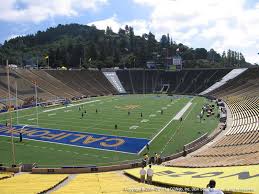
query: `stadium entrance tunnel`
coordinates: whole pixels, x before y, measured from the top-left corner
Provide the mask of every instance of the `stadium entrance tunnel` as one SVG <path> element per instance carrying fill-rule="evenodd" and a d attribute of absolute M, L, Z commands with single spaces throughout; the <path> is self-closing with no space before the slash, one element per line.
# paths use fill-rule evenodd
<path fill-rule="evenodd" d="M 162 185 L 174 187 L 189 188 L 189 191 L 197 191 L 207 187 L 206 186 L 211 179 L 213 179 L 217 182 L 216 187 L 226 192 L 241 193 L 259 193 L 259 165 L 252 165 L 250 166 L 221 167 L 205 168 L 184 168 L 174 167 L 154 166 L 152 167 L 154 172 L 153 182 L 157 184 Z M 138 179 L 139 179 L 139 168 L 124 171 L 126 174 Z"/>

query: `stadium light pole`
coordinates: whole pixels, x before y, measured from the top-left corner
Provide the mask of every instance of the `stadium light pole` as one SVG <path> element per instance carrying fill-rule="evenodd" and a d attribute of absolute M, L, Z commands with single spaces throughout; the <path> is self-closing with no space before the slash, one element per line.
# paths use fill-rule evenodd
<path fill-rule="evenodd" d="M 81 71 L 82 67 L 82 58 L 80 56 L 80 61 L 79 68 Z"/>
<path fill-rule="evenodd" d="M 17 101 L 18 97 L 17 86 L 17 81 L 15 81 L 16 95 L 16 112 L 17 122 L 17 126 L 19 124 L 18 115 L 18 99 Z"/>
<path fill-rule="evenodd" d="M 50 69 L 49 60 L 49 56 L 48 59 L 48 69 Z"/>
<path fill-rule="evenodd" d="M 37 67 L 37 71 L 39 69 L 38 58 L 38 54 L 37 57 L 36 61 Z"/>
<path fill-rule="evenodd" d="M 35 88 L 35 95 L 36 109 L 36 113 L 37 125 L 38 127 L 38 105 L 37 107 L 38 103 L 38 99 L 37 101 L 38 96 L 37 91 L 37 85 L 36 81 L 34 82 Z"/>
<path fill-rule="evenodd" d="M 11 145 L 12 153 L 13 165 L 17 164 L 16 163 L 15 156 L 15 149 L 13 135 L 12 119 L 11 106 L 11 101 L 10 86 L 9 68 L 9 66 L 8 59 L 6 62 L 7 74 L 8 91 L 9 105 L 8 109 L 9 117 L 9 129 L 11 132 Z"/>

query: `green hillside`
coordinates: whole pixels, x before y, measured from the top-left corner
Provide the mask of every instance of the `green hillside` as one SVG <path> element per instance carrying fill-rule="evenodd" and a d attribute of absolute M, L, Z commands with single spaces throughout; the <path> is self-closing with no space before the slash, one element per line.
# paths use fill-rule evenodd
<path fill-rule="evenodd" d="M 46 67 L 48 63 L 45 57 L 49 55 L 49 63 L 52 68 L 64 66 L 71 68 L 77 68 L 82 67 L 87 68 L 91 67 L 96 68 L 125 67 L 129 68 L 138 67 L 144 68 L 147 61 L 153 61 L 156 63 L 162 64 L 160 68 L 164 68 L 169 61 L 167 57 L 176 56 L 176 50 L 179 48 L 178 54 L 183 58 L 185 68 L 189 68 L 204 67 L 208 68 L 213 67 L 234 67 L 247 66 L 244 56 L 238 52 L 229 50 L 221 54 L 217 53 L 212 48 L 208 51 L 203 48 L 198 48 L 194 49 L 180 43 L 176 43 L 173 36 L 168 34 L 161 37 L 156 37 L 150 32 L 140 36 L 136 36 L 132 27 L 126 26 L 118 32 L 114 32 L 108 26 L 106 30 L 98 30 L 95 26 L 91 26 L 75 24 L 59 25 L 54 28 L 50 28 L 45 31 L 39 31 L 35 34 L 14 38 L 7 41 L 0 47 L 0 63 L 8 59 L 10 64 L 16 64 L 20 66 L 33 65 L 37 64 L 41 67 Z"/>

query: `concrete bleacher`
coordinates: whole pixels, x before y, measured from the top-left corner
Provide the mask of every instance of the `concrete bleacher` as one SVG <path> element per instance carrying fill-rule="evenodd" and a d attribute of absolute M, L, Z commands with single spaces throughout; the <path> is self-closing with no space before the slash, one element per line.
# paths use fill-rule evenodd
<path fill-rule="evenodd" d="M 0 193 L 3 194 L 10 194 L 14 193 L 19 194 L 30 194 L 41 193 L 47 191 L 51 189 L 62 182 L 66 179 L 67 179 L 67 175 L 46 175 L 26 174 L 22 174 L 20 175 L 15 175 L 14 177 L 0 180 Z"/>
<path fill-rule="evenodd" d="M 116 94 L 116 90 L 113 87 L 105 77 L 101 71 L 96 71 L 84 70 L 80 71 L 78 70 L 64 71 L 52 70 L 48 70 L 47 73 L 59 80 L 66 85 L 84 95 L 89 96 L 96 96 L 103 95 Z"/>
<path fill-rule="evenodd" d="M 154 189 L 157 189 L 161 194 L 172 193 L 172 194 L 177 193 L 179 194 L 183 192 L 178 192 L 166 191 L 162 188 L 155 187 L 151 185 L 140 183 L 125 176 L 120 172 L 109 172 L 105 173 L 101 173 L 79 174 L 73 179 L 68 184 L 53 192 L 55 194 L 71 194 L 76 193 L 74 194 L 80 193 L 99 194 L 103 193 L 116 194 L 120 194 L 141 193 L 142 192 L 147 194 L 152 193 L 159 193 Z"/>
<path fill-rule="evenodd" d="M 259 67 L 255 68 L 248 69 L 243 73 L 239 76 L 235 77 L 234 79 L 230 80 L 225 84 L 209 93 L 209 95 L 214 96 L 219 98 L 223 97 L 227 97 L 229 95 L 234 96 L 238 96 L 238 94 L 240 94 L 247 97 L 250 96 L 255 96 L 256 93 L 258 95 L 258 90 L 256 90 L 256 88 L 258 88 L 259 81 L 258 83 L 259 77 L 258 78 Z M 255 93 L 251 93 L 251 90 L 254 90 Z M 248 87 L 252 87 L 252 88 L 248 88 Z M 236 94 L 234 93 L 237 92 Z"/>
<path fill-rule="evenodd" d="M 117 70 L 116 72 L 123 86 L 128 93 L 152 93 L 156 91 L 160 91 L 163 85 L 167 84 L 169 87 L 168 93 L 187 94 L 195 94 L 200 93 L 220 79 L 230 71 L 229 69 L 203 70 L 199 69 L 195 70 L 196 69 L 190 70 L 183 70 L 179 72 L 158 70 L 140 70 L 134 69 L 132 70 Z"/>
<path fill-rule="evenodd" d="M 216 182 L 216 188 L 221 190 L 227 193 L 252 193 L 257 194 L 259 191 L 259 183 L 258 185 L 259 177 L 255 175 L 259 174 L 258 173 L 258 165 L 244 166 L 225 167 L 203 168 L 186 168 L 172 167 L 158 166 L 154 165 L 152 168 L 154 172 L 153 181 L 155 184 L 172 187 L 173 188 L 180 187 L 184 188 L 191 193 L 195 193 L 195 191 L 202 194 L 202 190 L 207 187 L 205 186 L 208 184 L 209 180 L 214 179 Z M 126 170 L 124 172 L 134 178 L 139 179 L 139 168 Z"/>
<path fill-rule="evenodd" d="M 15 83 L 17 83 L 17 89 L 18 97 L 23 100 L 24 99 L 31 96 L 35 95 L 35 91 L 32 83 L 26 80 L 25 80 L 20 76 L 15 73 L 17 72 L 11 71 L 10 72 L 10 91 L 13 96 L 15 96 L 16 88 Z M 1 89 L 6 91 L 6 93 L 8 89 L 7 76 L 6 70 L 4 68 L 0 68 L 0 85 Z M 39 96 L 43 95 L 42 94 L 42 92 L 40 89 L 38 92 Z"/>
<path fill-rule="evenodd" d="M 227 113 L 231 115 L 231 122 L 226 125 L 230 125 L 228 130 L 223 137 L 218 140 L 199 152 L 190 155 L 185 158 L 179 158 L 167 163 L 166 165 L 193 167 L 221 166 L 244 165 L 259 164 L 259 99 L 258 94 L 259 90 L 258 83 L 259 68 L 246 70 L 246 72 L 240 75 L 240 78 L 236 78 L 228 82 L 226 86 L 222 85 L 222 92 L 220 88 L 212 92 L 214 97 L 223 99 L 227 105 L 230 112 Z"/>
<path fill-rule="evenodd" d="M 0 171 L 0 180 L 3 179 L 9 178 L 13 176 L 13 173 L 9 172 L 7 172 L 1 173 Z"/>
<path fill-rule="evenodd" d="M 48 70 L 47 73 L 59 80 L 66 85 L 72 88 L 77 91 L 83 95 L 90 96 L 95 94 L 89 89 L 90 87 L 87 83 L 82 81 L 82 80 L 78 78 L 77 73 L 74 73 L 74 71 L 64 71 L 52 70 Z"/>
<path fill-rule="evenodd" d="M 56 78 L 52 76 L 46 72 L 42 70 L 30 70 L 31 72 L 35 74 L 39 77 L 43 79 L 48 82 L 59 91 L 59 95 L 61 94 L 60 92 L 62 92 L 68 95 L 73 97 L 76 96 L 80 96 L 84 95 L 82 94 L 70 87 L 65 84 Z"/>
<path fill-rule="evenodd" d="M 71 98 L 74 96 L 66 92 L 65 88 L 59 88 L 54 85 L 55 83 L 56 82 L 49 83 L 46 78 L 42 78 L 36 74 L 29 70 L 23 70 L 23 74 L 25 75 L 27 79 L 34 80 L 35 80 L 39 88 L 40 88 L 45 91 L 49 91 L 47 92 L 51 95 L 48 96 L 56 96 L 60 98 Z"/>

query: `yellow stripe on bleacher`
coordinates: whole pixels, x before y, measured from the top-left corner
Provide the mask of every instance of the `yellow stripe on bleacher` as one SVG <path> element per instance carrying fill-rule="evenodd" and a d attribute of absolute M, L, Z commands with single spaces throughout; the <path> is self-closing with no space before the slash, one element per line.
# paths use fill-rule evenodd
<path fill-rule="evenodd" d="M 73 180 L 63 187 L 52 193 L 57 194 L 99 194 L 105 193 L 108 194 L 132 194 L 134 193 L 153 194 L 157 193 L 162 194 L 176 194 L 174 193 L 180 194 L 180 192 L 165 191 L 164 188 L 158 188 L 153 186 L 140 183 L 127 177 L 122 174 L 115 172 L 110 172 L 106 173 L 101 173 L 81 174 L 77 175 Z M 160 189 L 159 192 L 156 191 Z"/>
<path fill-rule="evenodd" d="M 1 180 L 0 183 L 0 193 L 3 194 L 33 194 L 42 192 L 47 190 L 53 187 L 67 178 L 67 175 L 45 175 L 27 174 L 23 174 L 21 175 L 17 175 L 11 178 Z"/>
<path fill-rule="evenodd" d="M 159 183 L 166 184 L 164 185 L 178 186 L 198 188 L 205 188 L 211 178 L 216 181 L 216 188 L 226 191 L 233 191 L 236 193 L 259 193 L 259 165 L 254 165 L 252 166 L 247 166 L 225 167 L 198 168 L 182 168 L 174 167 L 154 166 L 152 167 L 154 171 L 153 181 Z M 139 178 L 139 169 L 133 169 L 129 170 L 125 170 L 125 173 L 137 178 Z"/>
<path fill-rule="evenodd" d="M 5 173 L 0 173 L 0 180 L 5 178 L 9 178 L 13 176 L 13 173 L 7 173 L 9 172 Z"/>

